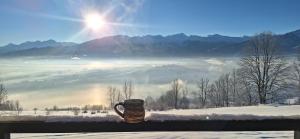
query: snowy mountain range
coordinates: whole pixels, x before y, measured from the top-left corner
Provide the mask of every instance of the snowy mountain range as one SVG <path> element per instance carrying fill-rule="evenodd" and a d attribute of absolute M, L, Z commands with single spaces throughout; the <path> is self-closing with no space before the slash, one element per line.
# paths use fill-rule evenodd
<path fill-rule="evenodd" d="M 149 56 L 216 56 L 214 55 L 223 56 L 236 56 L 240 55 L 242 50 L 248 44 L 250 37 L 249 36 L 237 37 L 223 36 L 218 34 L 210 35 L 205 37 L 194 35 L 187 35 L 183 33 L 165 36 L 157 35 L 136 36 L 132 37 L 122 35 L 110 36 L 92 40 L 78 44 L 70 42 L 57 42 L 53 40 L 42 41 L 26 42 L 17 45 L 15 44 L 10 44 L 0 47 L 0 55 L 3 56 L 75 56 L 106 57 Z M 288 33 L 276 35 L 276 36 L 281 52 L 286 53 L 295 53 L 300 46 L 300 30 L 296 30 Z"/>
<path fill-rule="evenodd" d="M 72 46 L 76 45 L 76 43 L 68 42 L 56 42 L 55 40 L 49 39 L 51 40 L 43 41 L 28 41 L 17 45 L 12 43 L 6 45 L 2 47 L 0 47 L 0 52 L 1 54 L 10 53 L 18 52 L 26 50 L 32 50 L 41 48 L 54 47 L 63 47 Z"/>

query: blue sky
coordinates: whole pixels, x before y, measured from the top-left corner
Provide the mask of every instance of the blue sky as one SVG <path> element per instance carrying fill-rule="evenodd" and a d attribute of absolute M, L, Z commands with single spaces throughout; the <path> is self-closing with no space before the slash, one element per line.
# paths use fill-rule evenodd
<path fill-rule="evenodd" d="M 194 34 L 198 35 L 219 34 L 233 36 L 252 35 L 264 31 L 271 31 L 275 33 L 283 33 L 295 30 L 300 28 L 300 0 L 0 0 L 0 45 L 4 45 L 8 43 L 20 43 L 26 41 L 43 40 L 54 39 L 60 41 L 69 41 L 80 42 L 100 37 L 118 34 L 128 35 L 133 36 L 137 35 L 158 34 L 166 35 L 170 34 L 179 33 Z M 85 15 L 92 11 L 105 15 L 106 22 L 111 24 L 105 25 L 105 29 L 95 32 L 86 28 L 85 23 L 82 21 Z"/>

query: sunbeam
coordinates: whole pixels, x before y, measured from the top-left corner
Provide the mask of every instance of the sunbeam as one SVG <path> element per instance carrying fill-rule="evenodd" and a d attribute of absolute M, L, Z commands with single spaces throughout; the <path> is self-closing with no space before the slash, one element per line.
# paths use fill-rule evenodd
<path fill-rule="evenodd" d="M 82 35 L 86 33 L 88 29 L 86 28 L 82 28 L 81 30 L 73 35 L 66 40 L 71 42 L 76 40 Z"/>
<path fill-rule="evenodd" d="M 141 28 L 146 28 L 150 27 L 148 25 L 136 24 L 128 23 L 124 23 L 118 22 L 120 23 L 116 22 L 107 22 L 107 24 L 114 26 L 128 27 Z"/>
<path fill-rule="evenodd" d="M 84 22 L 84 20 L 82 19 L 69 17 L 61 16 L 46 14 L 40 13 L 36 13 L 36 16 L 39 16 L 45 18 L 57 20 L 69 21 L 74 22 Z"/>

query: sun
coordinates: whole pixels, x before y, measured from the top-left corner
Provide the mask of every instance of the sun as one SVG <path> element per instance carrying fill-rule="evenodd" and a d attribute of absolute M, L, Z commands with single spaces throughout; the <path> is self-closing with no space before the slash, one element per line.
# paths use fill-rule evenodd
<path fill-rule="evenodd" d="M 84 20 L 86 27 L 94 31 L 98 31 L 104 28 L 104 27 L 106 23 L 105 19 L 99 14 L 97 13 L 90 13 L 84 16 Z"/>

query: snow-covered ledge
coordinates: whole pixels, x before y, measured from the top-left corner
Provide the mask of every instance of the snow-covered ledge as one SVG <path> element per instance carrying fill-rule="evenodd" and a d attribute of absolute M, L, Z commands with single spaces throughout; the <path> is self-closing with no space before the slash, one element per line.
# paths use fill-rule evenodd
<path fill-rule="evenodd" d="M 136 124 L 132 124 L 126 123 L 121 120 L 117 120 L 115 119 L 111 120 L 92 118 L 93 119 L 87 118 L 66 120 L 64 116 L 59 118 L 55 117 L 49 118 L 52 120 L 43 120 L 40 116 L 40 120 L 31 120 L 27 119 L 12 121 L 0 121 L 0 139 L 10 139 L 10 133 L 63 133 L 86 132 L 136 132 L 159 131 L 165 132 L 170 131 L 176 132 L 177 131 L 294 131 L 294 135 L 295 139 L 299 139 L 300 119 L 279 117 L 275 118 L 273 116 L 270 120 L 270 117 L 265 118 L 253 119 L 234 119 L 233 120 L 231 115 L 229 119 L 198 119 L 198 116 L 194 117 L 190 117 L 182 116 L 184 117 L 176 116 L 172 119 L 168 119 L 172 117 L 169 117 L 165 115 L 162 117 L 168 117 L 167 120 L 146 119 L 147 121 L 140 123 Z"/>
<path fill-rule="evenodd" d="M 147 111 L 146 114 L 145 122 L 138 124 L 128 124 L 123 122 L 123 120 L 112 111 L 104 114 L 81 114 L 75 117 L 72 113 L 52 112 L 50 116 L 46 116 L 43 111 L 38 112 L 35 116 L 33 112 L 25 111 L 19 116 L 9 114 L 1 114 L 0 119 L 0 138 L 7 139 L 9 138 L 10 133 L 54 133 L 89 132 L 112 132 L 157 131 L 294 131 L 294 139 L 300 139 L 300 105 L 288 106 L 280 106 L 258 105 L 260 106 L 238 107 L 218 108 L 198 109 L 180 110 L 158 111 Z"/>

